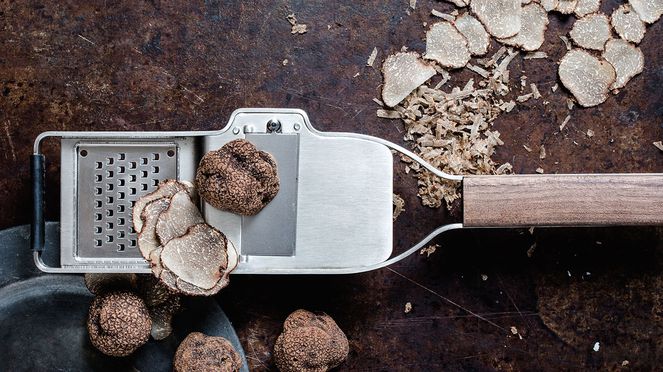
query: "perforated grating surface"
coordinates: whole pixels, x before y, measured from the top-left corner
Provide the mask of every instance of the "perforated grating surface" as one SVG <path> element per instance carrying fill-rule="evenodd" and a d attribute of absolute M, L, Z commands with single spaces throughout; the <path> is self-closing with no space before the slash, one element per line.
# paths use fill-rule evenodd
<path fill-rule="evenodd" d="M 173 144 L 110 145 L 102 144 L 86 144 L 78 146 L 77 157 L 77 186 L 78 190 L 77 211 L 77 256 L 81 258 L 135 258 L 141 256 L 137 246 L 137 235 L 132 226 L 132 207 L 138 198 L 155 190 L 161 180 L 177 178 L 177 147 Z"/>

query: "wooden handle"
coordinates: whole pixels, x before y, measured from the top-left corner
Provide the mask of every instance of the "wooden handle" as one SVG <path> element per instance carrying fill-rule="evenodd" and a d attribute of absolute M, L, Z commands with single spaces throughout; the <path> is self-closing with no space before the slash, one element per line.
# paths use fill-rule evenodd
<path fill-rule="evenodd" d="M 663 225 L 663 174 L 592 174 L 572 175 L 542 175 L 464 176 L 463 184 L 464 225 L 468 227 L 584 226 L 633 225 Z"/>

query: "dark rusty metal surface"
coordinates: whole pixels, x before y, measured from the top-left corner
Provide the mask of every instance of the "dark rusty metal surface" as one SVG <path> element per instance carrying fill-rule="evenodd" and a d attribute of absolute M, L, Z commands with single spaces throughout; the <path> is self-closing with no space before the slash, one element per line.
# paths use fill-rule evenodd
<path fill-rule="evenodd" d="M 0 212 L 0 228 L 29 223 L 28 156 L 36 134 L 48 130 L 206 130 L 222 127 L 235 107 L 296 107 L 305 109 L 319 130 L 352 131 L 379 136 L 401 144 L 401 122 L 376 118 L 372 98 L 380 96 L 380 60 L 404 46 L 423 52 L 424 22 L 431 23 L 430 8 L 451 11 L 451 4 L 420 0 L 415 11 L 409 12 L 406 1 L 316 2 L 126 1 L 54 2 L 0 1 Z M 452 232 L 438 239 L 442 247 L 430 257 L 416 255 L 388 269 L 357 275 L 325 277 L 233 277 L 232 285 L 218 297 L 236 326 L 253 369 L 273 369 L 270 352 L 285 316 L 299 307 L 324 311 L 335 317 L 350 339 L 351 353 L 341 370 L 459 370 L 620 369 L 626 359 L 630 368 L 649 369 L 659 365 L 663 356 L 661 288 L 661 229 L 596 229 L 462 231 Z M 568 113 L 564 89 L 550 92 L 557 80 L 555 63 L 566 51 L 558 36 L 571 28 L 573 17 L 552 16 L 544 47 L 551 59 L 526 61 L 517 57 L 511 65 L 512 86 L 517 86 L 521 72 L 538 85 L 548 105 L 532 100 L 494 122 L 506 144 L 498 149 L 495 160 L 512 162 L 516 173 L 533 173 L 538 166 L 549 172 L 663 172 L 663 154 L 651 144 L 663 138 L 663 53 L 661 21 L 649 27 L 641 46 L 645 56 L 645 71 L 604 104 L 592 109 L 574 109 L 566 129 L 560 133 L 559 126 Z M 402 250 L 450 218 L 447 212 L 420 207 L 416 197 L 416 183 L 396 164 L 395 190 L 406 199 L 406 210 L 396 223 L 396 250 Z M 48 162 L 48 218 L 57 221 L 57 163 Z M 310 28 L 305 35 L 291 35 L 286 15 L 292 12 Z M 373 47 L 380 49 L 375 67 L 364 66 Z M 539 160 L 538 151 L 527 152 L 522 145 L 536 149 L 544 143 L 548 157 Z M 461 85 L 472 73 L 454 74 L 454 81 Z M 49 160 L 57 157 L 56 148 L 48 144 L 45 151 Z M 604 11 L 610 12 L 619 2 L 604 1 Z M 414 310 L 405 315 L 404 303 L 411 302 Z M 523 338 L 511 333 L 512 325 Z M 601 350 L 592 351 L 597 340 Z"/>

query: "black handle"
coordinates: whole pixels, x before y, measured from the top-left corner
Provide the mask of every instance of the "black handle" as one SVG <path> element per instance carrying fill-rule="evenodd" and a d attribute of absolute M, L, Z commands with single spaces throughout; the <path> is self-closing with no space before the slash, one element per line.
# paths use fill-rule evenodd
<path fill-rule="evenodd" d="M 32 154 L 30 160 L 32 186 L 33 206 L 31 229 L 31 246 L 34 251 L 41 252 L 45 244 L 45 230 L 44 207 L 45 179 L 45 157 L 41 154 Z"/>

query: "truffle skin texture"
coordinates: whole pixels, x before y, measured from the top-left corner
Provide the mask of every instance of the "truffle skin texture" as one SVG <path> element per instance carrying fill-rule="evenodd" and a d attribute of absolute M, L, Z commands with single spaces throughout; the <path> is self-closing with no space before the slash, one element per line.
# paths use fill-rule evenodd
<path fill-rule="evenodd" d="M 240 356 L 229 341 L 222 337 L 208 336 L 198 332 L 192 332 L 181 343 L 176 351 L 173 363 L 173 372 L 230 372 L 239 371 L 242 365 L 242 360 Z"/>
<path fill-rule="evenodd" d="M 107 355 L 120 357 L 129 355 L 147 342 L 150 336 L 151 322 L 150 316 L 143 300 L 133 293 L 126 291 L 114 291 L 95 297 L 90 307 L 87 324 L 90 339 L 92 343 L 98 350 Z"/>
<path fill-rule="evenodd" d="M 275 197 L 279 190 L 279 182 L 276 163 L 274 159 L 269 153 L 257 150 L 253 144 L 243 138 L 226 143 L 221 149 L 209 152 L 201 159 L 196 176 L 196 182 L 199 193 L 206 202 L 218 209 L 249 216 L 257 214 L 263 208 Z"/>
<path fill-rule="evenodd" d="M 301 371 L 306 372 L 320 372 L 327 371 L 339 365 L 347 358 L 349 351 L 349 344 L 346 336 L 331 317 L 323 313 L 317 314 L 301 309 L 290 314 L 284 323 L 283 332 L 278 338 L 274 347 L 274 353 L 275 363 L 281 372 Z"/>

